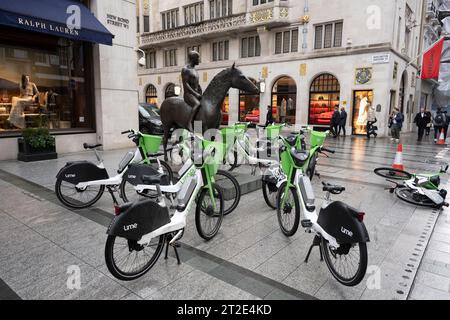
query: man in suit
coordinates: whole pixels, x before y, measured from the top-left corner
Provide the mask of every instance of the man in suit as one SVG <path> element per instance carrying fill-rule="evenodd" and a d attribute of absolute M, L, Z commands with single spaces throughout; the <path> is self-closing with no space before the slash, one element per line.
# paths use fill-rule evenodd
<path fill-rule="evenodd" d="M 340 135 L 342 129 L 343 133 L 344 138 L 346 136 L 346 132 L 345 125 L 346 127 L 347 114 L 344 107 L 341 107 L 340 112 L 339 124 L 338 135 Z"/>
<path fill-rule="evenodd" d="M 426 115 L 425 110 L 422 106 L 419 113 L 417 113 L 414 119 L 414 122 L 418 128 L 418 140 L 416 141 L 421 141 L 423 137 L 425 130 L 429 121 L 427 114 Z"/>

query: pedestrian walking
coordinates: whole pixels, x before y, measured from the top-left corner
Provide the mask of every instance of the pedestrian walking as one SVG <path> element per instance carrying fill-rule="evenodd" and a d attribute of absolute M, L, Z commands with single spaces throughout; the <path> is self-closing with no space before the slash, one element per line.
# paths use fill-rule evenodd
<path fill-rule="evenodd" d="M 272 110 L 272 106 L 268 105 L 267 108 L 266 122 L 265 125 L 267 126 L 275 122 L 274 121 Z"/>
<path fill-rule="evenodd" d="M 425 130 L 429 121 L 429 120 L 425 112 L 425 110 L 422 106 L 419 113 L 417 113 L 414 119 L 414 122 L 418 128 L 418 140 L 416 141 L 421 141 L 423 137 Z"/>
<path fill-rule="evenodd" d="M 345 125 L 346 127 L 347 114 L 344 107 L 341 107 L 340 111 L 339 124 L 338 135 L 340 135 L 342 129 L 343 133 L 344 138 L 346 136 L 346 132 Z"/>
<path fill-rule="evenodd" d="M 333 135 L 334 138 L 337 138 L 338 134 L 338 128 L 340 120 L 340 116 L 339 109 L 336 105 L 335 110 L 332 116 L 330 124 L 330 130 Z"/>
<path fill-rule="evenodd" d="M 444 129 L 444 132 L 446 127 L 448 128 L 448 123 L 447 116 L 444 112 L 441 107 L 438 107 L 436 113 L 433 118 L 434 136 L 434 142 L 436 143 L 439 137 L 441 130 Z M 446 137 L 445 135 L 444 140 Z"/>
<path fill-rule="evenodd" d="M 371 105 L 369 105 L 368 108 L 367 120 L 366 125 L 366 134 L 368 139 L 370 139 L 370 136 L 373 134 L 376 138 L 377 134 L 376 131 L 375 131 L 373 126 L 377 121 L 375 114 L 375 108 Z"/>
<path fill-rule="evenodd" d="M 391 129 L 391 141 L 394 141 L 398 143 L 400 139 L 400 134 L 402 127 L 404 119 L 404 115 L 400 112 L 399 108 L 394 108 L 394 110 L 391 115 L 389 119 L 389 125 Z"/>

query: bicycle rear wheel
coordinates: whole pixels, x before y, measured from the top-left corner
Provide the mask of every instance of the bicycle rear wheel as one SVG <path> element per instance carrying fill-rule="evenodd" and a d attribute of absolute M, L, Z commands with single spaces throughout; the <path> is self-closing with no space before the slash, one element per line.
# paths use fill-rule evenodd
<path fill-rule="evenodd" d="M 334 278 L 344 285 L 349 286 L 354 286 L 360 283 L 364 277 L 367 269 L 368 256 L 366 243 L 341 244 L 337 250 L 331 247 L 326 239 L 322 237 L 320 249 L 321 250 L 328 268 Z"/>
<path fill-rule="evenodd" d="M 395 189 L 395 193 L 397 197 L 404 201 L 414 205 L 425 207 L 439 207 L 433 201 L 424 195 L 422 195 L 415 190 L 410 189 L 409 187 L 403 186 Z"/>
<path fill-rule="evenodd" d="M 197 201 L 195 220 L 197 231 L 202 238 L 206 240 L 210 240 L 215 237 L 219 230 L 223 219 L 224 208 L 223 199 L 222 189 L 213 183 L 213 187 L 214 193 L 213 197 L 212 199 L 208 188 L 204 187 L 201 191 Z"/>
<path fill-rule="evenodd" d="M 389 179 L 402 180 L 410 180 L 414 176 L 408 172 L 401 170 L 392 168 L 384 167 L 380 167 L 382 168 L 378 168 L 374 169 L 374 173 L 379 176 Z"/>
<path fill-rule="evenodd" d="M 240 201 L 241 195 L 241 190 L 238 182 L 234 176 L 230 173 L 226 171 L 222 170 L 218 170 L 215 176 L 215 184 L 222 189 L 224 200 L 224 215 L 227 215 L 236 209 Z"/>
<path fill-rule="evenodd" d="M 140 277 L 150 270 L 154 265 L 158 259 L 163 249 L 166 239 L 166 235 L 162 235 L 151 240 L 147 247 L 138 244 L 137 241 L 109 235 L 105 247 L 105 261 L 109 271 L 110 271 L 113 276 L 120 280 L 129 281 Z"/>
<path fill-rule="evenodd" d="M 82 188 L 77 188 L 76 185 L 62 180 L 59 176 L 55 184 L 55 192 L 57 197 L 65 206 L 76 209 L 80 209 L 89 207 L 96 203 L 100 199 L 104 192 L 105 186 L 103 185 L 92 185 Z"/>

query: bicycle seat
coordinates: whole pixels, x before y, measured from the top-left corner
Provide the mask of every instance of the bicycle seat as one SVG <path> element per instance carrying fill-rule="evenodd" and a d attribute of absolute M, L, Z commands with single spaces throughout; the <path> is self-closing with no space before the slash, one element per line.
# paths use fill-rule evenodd
<path fill-rule="evenodd" d="M 333 194 L 339 194 L 345 191 L 345 187 L 337 185 L 333 185 L 325 182 L 322 182 L 323 187 L 323 191 L 329 192 Z"/>
<path fill-rule="evenodd" d="M 290 152 L 293 159 L 296 165 L 300 167 L 303 166 L 308 159 L 309 155 L 309 152 L 305 150 L 297 150 L 294 148 L 292 148 Z"/>
<path fill-rule="evenodd" d="M 165 178 L 166 176 L 166 174 L 160 173 L 153 175 L 143 175 L 141 178 L 141 179 L 144 184 L 154 185 L 155 184 L 161 184 L 161 180 Z"/>
<path fill-rule="evenodd" d="M 158 152 L 160 153 L 148 153 L 147 156 L 151 158 L 156 158 L 160 156 L 162 156 L 165 154 L 162 152 Z"/>
<path fill-rule="evenodd" d="M 85 149 L 94 149 L 98 147 L 100 147 L 103 145 L 101 144 L 95 144 L 83 143 L 84 150 Z"/>

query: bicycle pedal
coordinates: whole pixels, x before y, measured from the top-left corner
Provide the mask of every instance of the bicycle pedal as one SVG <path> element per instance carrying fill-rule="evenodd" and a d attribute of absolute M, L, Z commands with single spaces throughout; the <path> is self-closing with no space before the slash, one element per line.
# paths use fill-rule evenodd
<path fill-rule="evenodd" d="M 309 220 L 304 219 L 306 220 L 301 220 L 301 224 L 303 228 L 311 228 L 313 225 L 311 221 Z"/>

